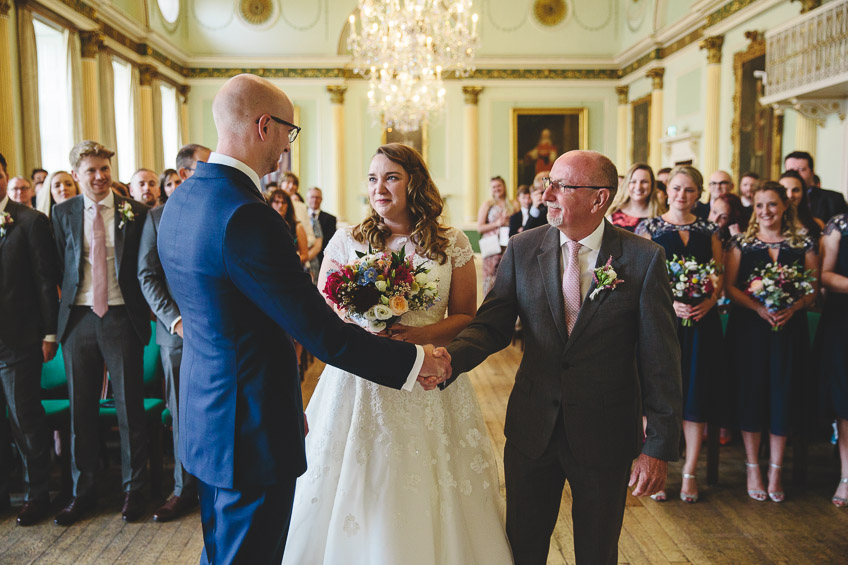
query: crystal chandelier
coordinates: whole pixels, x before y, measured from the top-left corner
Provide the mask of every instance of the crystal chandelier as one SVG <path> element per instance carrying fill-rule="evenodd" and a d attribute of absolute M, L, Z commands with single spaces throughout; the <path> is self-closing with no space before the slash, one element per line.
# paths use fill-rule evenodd
<path fill-rule="evenodd" d="M 471 13 L 472 0 L 358 0 L 359 22 L 351 14 L 348 46 L 353 54 L 353 71 L 369 80 L 369 107 L 375 122 L 405 132 L 413 131 L 442 112 L 445 101 L 445 92 L 441 75 L 452 72 L 461 77 L 467 77 L 473 69 L 474 52 L 479 43 L 477 32 L 478 13 Z"/>

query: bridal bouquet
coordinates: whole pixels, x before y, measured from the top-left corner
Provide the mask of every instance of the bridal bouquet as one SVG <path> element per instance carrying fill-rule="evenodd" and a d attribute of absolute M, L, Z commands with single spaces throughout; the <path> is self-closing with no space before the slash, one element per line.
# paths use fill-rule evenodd
<path fill-rule="evenodd" d="M 674 299 L 679 302 L 692 305 L 697 304 L 710 297 L 714 293 L 718 270 L 715 262 L 712 258 L 708 263 L 702 264 L 691 258 L 678 257 L 675 253 L 671 260 L 666 261 Z M 684 327 L 693 327 L 693 320 L 686 318 L 681 320 Z"/>
<path fill-rule="evenodd" d="M 404 312 L 426 310 L 438 300 L 437 280 L 431 280 L 428 269 L 422 266 L 415 267 L 411 257 L 405 257 L 405 251 L 374 253 L 369 246 L 368 254 L 357 252 L 358 257 L 353 263 L 341 266 L 337 269 L 329 272 L 323 291 L 327 298 L 352 320 L 365 329 L 376 333 L 390 327 Z"/>
<path fill-rule="evenodd" d="M 816 280 L 811 270 L 805 270 L 797 264 L 788 265 L 772 262 L 754 269 L 747 282 L 746 292 L 756 300 L 765 305 L 769 312 L 776 312 L 789 307 L 797 301 L 814 292 L 812 283 Z M 772 331 L 779 331 L 783 326 L 776 325 L 772 327 Z"/>

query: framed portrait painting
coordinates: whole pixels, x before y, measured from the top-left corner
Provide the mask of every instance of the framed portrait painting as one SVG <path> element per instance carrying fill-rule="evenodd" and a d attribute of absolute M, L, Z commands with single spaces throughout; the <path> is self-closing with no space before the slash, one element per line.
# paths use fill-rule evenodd
<path fill-rule="evenodd" d="M 520 185 L 531 185 L 536 174 L 549 170 L 558 156 L 570 150 L 586 149 L 588 145 L 588 108 L 513 108 L 511 123 L 511 171 L 512 185 L 509 192 L 514 195 Z"/>
<path fill-rule="evenodd" d="M 428 128 L 426 124 L 421 124 L 417 130 L 409 132 L 403 132 L 394 128 L 387 128 L 383 130 L 382 141 L 383 144 L 392 143 L 401 143 L 414 148 L 421 154 L 425 162 L 428 163 Z"/>

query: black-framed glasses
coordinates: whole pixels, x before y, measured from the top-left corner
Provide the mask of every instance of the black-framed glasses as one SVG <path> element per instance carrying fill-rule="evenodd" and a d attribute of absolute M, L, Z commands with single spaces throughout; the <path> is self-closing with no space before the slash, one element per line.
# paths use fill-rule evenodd
<path fill-rule="evenodd" d="M 567 190 L 574 190 L 582 188 L 587 188 L 595 190 L 603 189 L 614 190 L 614 187 L 607 186 L 585 185 L 570 185 L 566 184 L 561 181 L 552 180 L 550 177 L 544 177 L 542 180 L 545 190 L 552 188 L 564 193 Z"/>
<path fill-rule="evenodd" d="M 282 125 L 286 125 L 292 128 L 288 133 L 289 142 L 292 143 L 295 141 L 298 135 L 302 128 L 298 126 L 280 118 L 269 114 L 269 117 L 274 121 Z M 256 118 L 258 119 L 254 122 L 258 124 L 261 118 Z"/>
<path fill-rule="evenodd" d="M 729 186 L 731 185 L 731 181 L 710 181 L 709 184 L 710 187 L 721 186 Z"/>

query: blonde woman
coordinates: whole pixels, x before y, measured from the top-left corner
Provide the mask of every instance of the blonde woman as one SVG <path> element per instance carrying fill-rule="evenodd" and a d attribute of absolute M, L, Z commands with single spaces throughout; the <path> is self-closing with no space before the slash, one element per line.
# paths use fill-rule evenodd
<path fill-rule="evenodd" d="M 487 294 L 494 284 L 496 274 L 504 251 L 502 246 L 498 252 L 499 242 L 499 232 L 501 228 L 509 226 L 509 217 L 518 210 L 507 197 L 506 183 L 502 177 L 496 176 L 491 179 L 490 184 L 492 198 L 481 206 L 478 213 L 478 228 L 481 238 L 481 250 L 483 254 L 483 296 Z M 482 239 L 492 242 L 488 247 Z M 493 251 L 485 251 L 489 248 Z"/>
<path fill-rule="evenodd" d="M 628 171 L 621 182 L 615 198 L 606 215 L 612 224 L 632 232 L 641 221 L 648 218 L 656 217 L 665 212 L 666 208 L 661 202 L 659 192 L 656 186 L 654 174 L 650 166 L 644 163 L 635 163 Z"/>
<path fill-rule="evenodd" d="M 47 179 L 46 186 L 38 192 L 36 200 L 36 208 L 49 217 L 52 211 L 53 205 L 61 203 L 68 199 L 78 195 L 80 192 L 77 184 L 69 172 L 59 170 L 55 172 Z"/>

